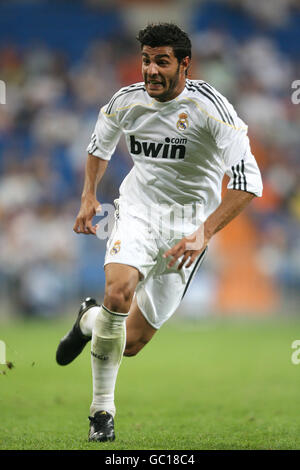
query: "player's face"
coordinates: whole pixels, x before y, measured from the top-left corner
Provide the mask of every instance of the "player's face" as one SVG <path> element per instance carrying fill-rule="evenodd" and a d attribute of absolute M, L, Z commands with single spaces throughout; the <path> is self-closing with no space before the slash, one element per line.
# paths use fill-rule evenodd
<path fill-rule="evenodd" d="M 185 72 L 190 62 L 189 57 L 184 58 L 180 64 L 174 54 L 172 46 L 163 46 L 157 47 L 143 46 L 142 53 L 142 71 L 146 89 L 149 95 L 159 101 L 168 101 L 175 98 L 177 96 L 183 91 L 185 84 Z"/>

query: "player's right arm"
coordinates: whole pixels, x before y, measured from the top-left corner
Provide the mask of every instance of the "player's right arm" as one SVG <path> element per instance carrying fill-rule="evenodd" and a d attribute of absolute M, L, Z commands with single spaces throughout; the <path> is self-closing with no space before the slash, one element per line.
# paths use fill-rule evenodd
<path fill-rule="evenodd" d="M 115 149 L 121 134 L 121 128 L 116 114 L 114 106 L 118 92 L 107 105 L 103 106 L 99 113 L 97 122 L 89 144 L 87 148 L 88 155 L 85 170 L 84 186 L 81 198 L 81 206 L 74 225 L 73 229 L 76 233 L 91 234 L 96 234 L 96 226 L 92 226 L 92 219 L 101 208 L 101 206 L 97 199 L 96 194 L 97 186 L 105 172 L 109 161 Z"/>
<path fill-rule="evenodd" d="M 85 171 L 84 185 L 81 198 L 81 206 L 74 225 L 73 230 L 77 233 L 92 234 L 96 235 L 96 226 L 92 226 L 92 219 L 101 208 L 101 206 L 96 197 L 97 186 L 105 172 L 108 164 L 108 161 L 95 156 L 91 154 L 88 154 Z"/>

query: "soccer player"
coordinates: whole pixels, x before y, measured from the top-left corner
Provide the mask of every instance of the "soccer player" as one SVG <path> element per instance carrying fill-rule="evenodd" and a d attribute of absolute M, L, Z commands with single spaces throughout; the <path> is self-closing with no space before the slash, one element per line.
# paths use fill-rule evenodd
<path fill-rule="evenodd" d="M 245 208 L 254 197 L 262 195 L 262 182 L 259 169 L 250 148 L 246 126 L 227 99 L 206 82 L 186 78 L 191 62 L 191 43 L 187 34 L 174 24 L 150 24 L 140 31 L 137 38 L 141 45 L 143 81 L 120 89 L 101 110 L 89 144 L 81 206 L 73 228 L 76 233 L 96 234 L 97 227 L 92 225 L 92 219 L 101 206 L 96 197 L 96 190 L 122 133 L 125 137 L 134 165 L 120 186 L 120 198 L 116 201 L 115 225 L 108 241 L 104 265 L 106 279 L 104 300 L 101 306 L 88 297 L 81 306 L 74 327 L 60 342 L 55 356 L 59 365 L 66 365 L 76 358 L 90 339 L 93 380 L 93 399 L 90 409 L 89 441 L 114 440 L 114 389 L 122 356 L 134 356 L 146 345 L 160 327 L 174 313 L 204 257 L 209 240 Z M 222 180 L 226 172 L 230 179 L 227 190 L 221 201 Z"/>

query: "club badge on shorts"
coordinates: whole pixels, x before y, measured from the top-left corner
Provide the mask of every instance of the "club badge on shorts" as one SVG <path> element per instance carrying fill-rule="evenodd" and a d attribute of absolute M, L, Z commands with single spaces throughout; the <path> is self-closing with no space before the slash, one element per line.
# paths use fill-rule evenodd
<path fill-rule="evenodd" d="M 182 131 L 186 129 L 187 128 L 189 124 L 188 123 L 188 115 L 186 113 L 182 113 L 178 116 L 179 118 L 176 125 L 178 130 Z"/>
<path fill-rule="evenodd" d="M 113 255 L 117 254 L 120 250 L 121 245 L 121 241 L 119 240 L 117 240 L 114 244 L 110 251 L 110 254 Z"/>

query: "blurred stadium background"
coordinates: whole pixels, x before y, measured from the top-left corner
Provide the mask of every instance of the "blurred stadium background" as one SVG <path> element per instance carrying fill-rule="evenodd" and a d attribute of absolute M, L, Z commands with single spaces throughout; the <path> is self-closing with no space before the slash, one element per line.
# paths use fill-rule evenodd
<path fill-rule="evenodd" d="M 299 176 L 300 172 L 299 143 L 300 106 L 292 103 L 292 82 L 300 77 L 300 8 L 298 0 L 213 0 L 166 1 L 58 0 L 1 0 L 0 5 L 0 79 L 6 83 L 6 104 L 0 104 L 0 285 L 1 303 L 0 318 L 31 317 L 50 317 L 71 311 L 85 295 L 94 295 L 100 300 L 104 285 L 103 263 L 105 243 L 91 236 L 76 236 L 71 229 L 79 207 L 88 142 L 100 109 L 120 87 L 141 80 L 139 50 L 135 35 L 148 21 L 174 21 L 190 33 L 193 45 L 193 62 L 191 78 L 205 79 L 227 96 L 248 126 L 252 149 L 262 171 L 264 183 L 264 197 L 251 203 L 251 207 L 213 240 L 203 269 L 193 283 L 178 315 L 197 317 L 210 314 L 268 316 L 277 314 L 290 315 L 299 313 L 300 281 L 300 239 L 299 235 L 300 201 Z M 119 184 L 132 165 L 123 142 L 120 142 L 99 190 L 99 201 L 111 203 L 117 196 Z"/>

